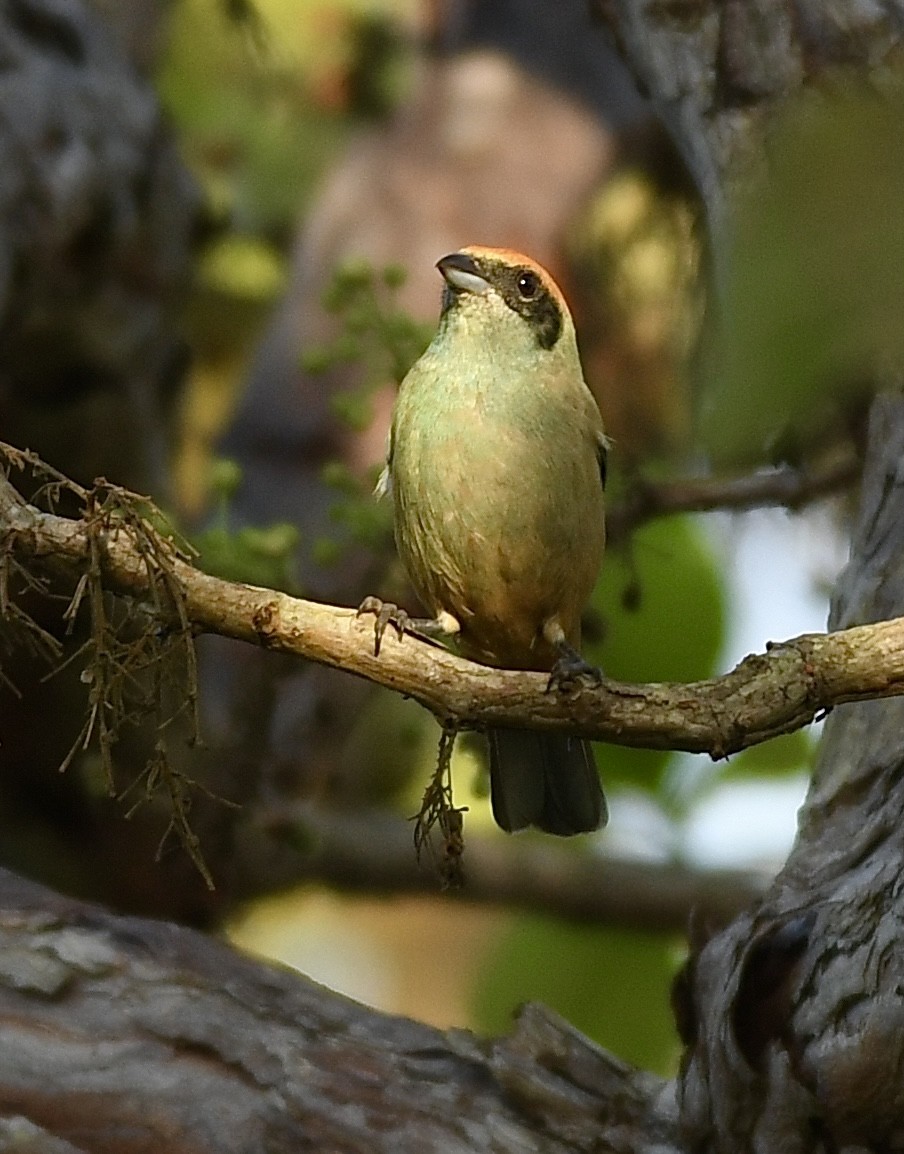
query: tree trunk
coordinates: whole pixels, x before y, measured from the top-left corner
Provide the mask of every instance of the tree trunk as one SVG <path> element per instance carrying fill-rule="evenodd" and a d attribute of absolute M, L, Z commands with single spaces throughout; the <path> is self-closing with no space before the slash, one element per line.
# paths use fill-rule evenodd
<path fill-rule="evenodd" d="M 649 95 L 676 142 L 706 204 L 711 224 L 717 234 L 724 217 L 727 193 L 765 161 L 763 138 L 767 118 L 776 105 L 833 68 L 844 69 L 845 78 L 866 80 L 870 70 L 885 66 L 900 44 L 904 22 L 904 1 L 888 0 L 879 5 L 871 0 L 716 0 L 590 0 L 601 19 L 612 30 L 638 82 Z"/>
<path fill-rule="evenodd" d="M 839 706 L 828 718 L 809 794 L 800 815 L 798 841 L 766 898 L 706 945 L 690 965 L 682 985 L 682 1014 L 690 1043 L 680 1081 L 681 1129 L 689 1147 L 718 1151 L 832 1151 L 852 1147 L 886 1150 L 904 1149 L 904 1097 L 900 1074 L 904 1051 L 904 894 L 900 881 L 904 867 L 904 700 Z M 904 613 L 904 400 L 881 396 L 873 406 L 860 512 L 849 563 L 837 585 L 830 620 L 832 629 L 878 620 Z"/>
<path fill-rule="evenodd" d="M 0 414 L 3 436 L 38 453 L 67 475 L 88 483 L 103 475 L 136 490 L 163 494 L 171 447 L 170 425 L 187 357 L 178 322 L 192 267 L 199 215 L 199 191 L 180 159 L 173 136 L 152 88 L 126 56 L 116 37 L 146 57 L 164 0 L 97 0 L 98 9 L 116 9 L 113 30 L 82 0 L 6 0 L 0 7 Z M 168 820 L 146 810 L 126 832 L 120 805 L 97 794 L 87 774 L 57 772 L 84 722 L 85 687 L 76 661 L 48 679 L 48 667 L 3 624 L 0 696 L 0 836 L 3 863 L 119 904 L 158 912 L 162 908 L 146 869 Z M 167 914 L 203 917 L 210 904 L 194 869 L 183 864 L 163 887 L 178 901 Z M 57 584 L 62 603 L 27 596 L 22 602 L 73 654 L 86 640 L 79 627 L 72 633 L 59 616 L 69 589 Z M 142 767 L 155 736 L 132 728 L 119 751 L 124 764 Z M 12 480 L 27 488 L 44 482 L 16 473 Z"/>

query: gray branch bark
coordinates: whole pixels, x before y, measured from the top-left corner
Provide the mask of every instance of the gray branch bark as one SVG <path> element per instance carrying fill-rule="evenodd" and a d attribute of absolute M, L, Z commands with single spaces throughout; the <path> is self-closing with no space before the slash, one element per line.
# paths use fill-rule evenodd
<path fill-rule="evenodd" d="M 528 1006 L 510 1037 L 489 1041 L 375 1013 L 290 973 L 253 962 L 193 931 L 108 913 L 58 896 L 0 870 L 0 1097 L 8 1130 L 31 1137 L 33 1151 L 131 1154 L 240 1154 L 308 1150 L 346 1154 L 464 1154 L 476 1151 L 549 1154 L 605 1149 L 674 1151 L 674 1105 L 666 1085 L 609 1057 L 547 1011 Z"/>
<path fill-rule="evenodd" d="M 684 933 L 692 915 L 718 925 L 725 924 L 766 890 L 770 875 L 751 871 L 700 869 L 677 862 L 645 862 L 577 853 L 557 840 L 505 840 L 467 830 L 463 885 L 446 891 L 447 898 L 533 912 L 542 911 L 559 918 L 635 929 L 642 932 Z M 418 862 L 414 854 L 411 822 L 383 811 L 340 812 L 305 803 L 253 807 L 253 824 L 278 843 L 297 847 L 285 867 L 286 884 L 321 883 L 346 892 L 399 895 L 407 892 L 438 897 L 436 862 Z M 270 868 L 270 886 L 276 882 L 272 853 L 265 861 Z"/>

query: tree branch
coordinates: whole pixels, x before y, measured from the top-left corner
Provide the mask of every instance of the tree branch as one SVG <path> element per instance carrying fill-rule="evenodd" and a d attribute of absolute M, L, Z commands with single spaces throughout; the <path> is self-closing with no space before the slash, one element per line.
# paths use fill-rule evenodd
<path fill-rule="evenodd" d="M 740 511 L 758 507 L 775 506 L 797 509 L 810 502 L 839 492 L 851 486 L 859 477 L 862 463 L 854 450 L 844 450 L 814 465 L 800 468 L 785 466 L 733 477 L 678 478 L 663 482 L 633 480 L 622 500 L 606 512 L 607 538 L 611 541 L 621 540 L 639 524 L 663 516 L 721 510 Z"/>
<path fill-rule="evenodd" d="M 310 602 L 267 589 L 225 581 L 201 572 L 170 549 L 165 585 L 181 599 L 172 612 L 175 627 L 184 619 L 196 630 L 216 633 L 342 669 L 412 697 L 446 723 L 475 728 L 497 725 L 571 731 L 592 739 L 630 746 L 704 752 L 717 759 L 810 723 L 839 703 L 904 695 L 904 617 L 827 634 L 810 634 L 768 646 L 764 654 L 749 656 L 725 676 L 681 685 L 665 683 L 634 685 L 608 681 L 598 688 L 582 684 L 567 694 L 546 692 L 546 674 L 486 668 L 408 636 L 401 640 L 387 633 L 379 657 L 373 654 L 373 623 L 351 610 Z M 106 588 L 160 605 L 160 592 L 146 541 L 127 525 L 105 533 L 99 552 L 85 523 L 34 509 L 5 480 L 0 483 L 0 521 L 4 551 L 24 564 L 63 566 L 78 579 L 98 556 Z"/>
<path fill-rule="evenodd" d="M 509 909 L 519 908 L 568 919 L 653 931 L 685 933 L 691 916 L 709 925 L 723 925 L 763 893 L 770 879 L 753 871 L 695 869 L 679 862 L 644 862 L 577 853 L 553 839 L 507 839 L 468 830 L 463 885 L 448 891 L 450 896 L 467 902 L 494 903 Z M 301 864 L 293 876 L 298 883 L 310 878 L 345 892 L 437 894 L 436 871 L 417 862 L 412 849 L 412 823 L 380 811 L 331 811 L 309 804 L 288 804 L 255 811 L 255 822 L 272 835 L 305 847 L 298 852 Z"/>

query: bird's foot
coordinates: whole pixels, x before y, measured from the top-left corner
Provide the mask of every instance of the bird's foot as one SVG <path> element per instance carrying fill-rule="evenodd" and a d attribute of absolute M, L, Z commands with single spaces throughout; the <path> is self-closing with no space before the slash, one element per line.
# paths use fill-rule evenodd
<path fill-rule="evenodd" d="M 547 693 L 556 690 L 562 692 L 574 688 L 575 684 L 582 679 L 590 680 L 597 685 L 604 683 L 605 677 L 601 669 L 588 663 L 575 648 L 562 641 L 557 647 L 560 654 L 551 671 L 547 686 Z"/>
<path fill-rule="evenodd" d="M 356 616 L 358 617 L 369 613 L 375 615 L 374 630 L 374 655 L 379 656 L 382 641 L 387 628 L 392 625 L 400 640 L 410 628 L 412 623 L 409 614 L 403 609 L 391 602 L 385 602 L 375 596 L 368 596 L 359 605 Z"/>
<path fill-rule="evenodd" d="M 374 654 L 378 657 L 385 631 L 391 624 L 400 639 L 407 633 L 421 640 L 442 648 L 439 641 L 453 637 L 459 632 L 458 622 L 448 614 L 441 614 L 436 618 L 412 618 L 405 610 L 390 602 L 384 602 L 376 597 L 368 596 L 359 605 L 356 615 L 359 617 L 369 612 L 375 615 L 374 632 Z"/>

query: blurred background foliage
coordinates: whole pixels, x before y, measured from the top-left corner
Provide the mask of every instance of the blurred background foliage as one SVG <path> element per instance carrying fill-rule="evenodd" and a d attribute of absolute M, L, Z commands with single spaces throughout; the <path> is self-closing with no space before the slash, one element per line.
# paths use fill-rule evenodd
<path fill-rule="evenodd" d="M 645 525 L 634 534 L 627 549 L 609 551 L 591 605 L 607 625 L 602 640 L 584 644 L 589 659 L 597 661 L 609 676 L 626 681 L 696 681 L 713 675 L 725 641 L 725 587 L 712 549 L 693 518 L 678 517 Z M 606 781 L 634 786 L 659 794 L 663 776 L 673 756 L 667 752 L 619 747 L 596 747 Z M 693 604 L 694 629 L 682 629 Z"/>
<path fill-rule="evenodd" d="M 183 448 L 177 467 L 181 500 L 189 511 L 198 513 L 203 505 L 211 443 L 226 422 L 255 338 L 288 279 L 291 239 L 324 174 L 358 124 L 385 117 L 403 97 L 413 61 L 408 43 L 414 0 L 351 0 L 335 4 L 304 0 L 241 0 L 180 0 L 173 7 L 157 78 L 158 93 L 177 130 L 185 159 L 201 183 L 205 199 L 207 240 L 202 251 L 189 315 L 190 337 L 197 359 L 182 430 Z"/>
<path fill-rule="evenodd" d="M 298 216 L 308 206 L 325 168 L 360 120 L 386 115 L 403 97 L 406 83 L 405 18 L 414 14 L 413 0 L 347 0 L 332 4 L 301 0 L 263 0 L 234 6 L 219 0 L 181 0 L 173 9 L 166 53 L 157 79 L 161 97 L 178 124 L 186 158 L 203 181 L 211 211 L 227 219 L 235 230 L 285 245 Z"/>
<path fill-rule="evenodd" d="M 700 442 L 715 463 L 738 466 L 806 460 L 822 447 L 859 432 L 876 379 L 899 378 L 904 351 L 901 322 L 904 234 L 901 229 L 901 197 L 904 180 L 904 96 L 900 74 L 894 71 L 870 91 L 841 78 L 812 91 L 776 116 L 768 134 L 769 179 L 755 175 L 738 195 L 730 235 L 731 260 L 715 349 L 700 404 Z"/>
<path fill-rule="evenodd" d="M 539 1000 L 554 1007 L 561 1015 L 625 1060 L 644 1068 L 666 1072 L 675 1066 L 680 1052 L 669 1004 L 669 986 L 683 954 L 681 943 L 658 935 L 562 924 L 553 919 L 526 915 L 514 922 L 493 944 L 477 980 L 473 1004 L 477 1027 L 491 1033 L 505 1033 L 513 1013 L 523 1002 Z"/>
<path fill-rule="evenodd" d="M 770 184 L 752 183 L 733 211 L 731 260 L 719 308 L 707 307 L 707 255 L 696 202 L 678 163 L 645 117 L 611 117 L 608 162 L 565 230 L 553 237 L 563 261 L 554 268 L 573 302 L 587 373 L 613 435 L 613 502 L 630 489 L 633 479 L 703 471 L 713 461 L 723 472 L 807 459 L 855 436 L 875 365 L 900 359 L 900 229 L 890 228 L 903 203 L 904 149 L 899 96 L 850 99 L 843 93 L 821 93 L 779 120 L 770 136 Z M 419 49 L 430 5 L 412 0 L 180 0 L 174 6 L 157 86 L 207 201 L 205 239 L 187 322 L 194 355 L 175 468 L 182 517 L 197 525 L 203 564 L 219 573 L 296 590 L 311 588 L 305 550 L 318 566 L 347 571 L 352 550 L 364 550 L 364 591 L 385 593 L 401 581 L 387 548 L 388 522 L 368 497 L 388 411 L 381 387 L 399 379 L 430 335 L 439 289 L 412 314 L 405 279 L 418 275 L 403 245 L 394 258 L 317 268 L 317 286 L 304 307 L 330 314 L 334 326 L 297 349 L 294 367 L 321 401 L 339 440 L 378 431 L 360 454 L 330 450 L 314 470 L 328 514 L 310 527 L 287 515 L 251 524 L 233 516 L 234 502 L 255 480 L 234 463 L 215 463 L 219 438 L 241 408 L 244 383 L 271 310 L 311 272 L 293 238 L 318 207 L 329 172 L 366 132 L 404 115 L 426 57 Z M 268 899 L 233 919 L 230 931 L 241 944 L 288 959 L 317 978 L 397 1011 L 485 1030 L 504 1030 L 517 1002 L 539 997 L 623 1057 L 666 1072 L 678 1055 L 668 1004 L 668 985 L 682 952 L 671 938 L 435 903 L 351 900 L 309 888 L 289 899 Z M 587 619 L 586 653 L 619 680 L 688 680 L 709 677 L 768 639 L 737 625 L 737 579 L 729 558 L 733 530 L 698 517 L 673 517 L 645 525 L 610 549 Z M 612 827 L 572 848 L 577 853 L 621 852 L 693 861 L 694 851 L 681 832 L 698 803 L 735 781 L 764 781 L 772 779 L 801 779 L 812 755 L 812 736 L 796 733 L 714 766 L 655 752 L 600 746 L 597 757 L 611 796 Z M 363 782 L 358 794 L 412 812 L 436 755 L 433 719 L 407 708 L 397 715 L 379 695 L 349 713 L 344 758 Z M 473 743 L 463 742 L 456 761 L 456 801 L 470 806 L 468 827 L 490 830 L 484 770 Z M 767 549 L 750 580 L 768 600 L 779 600 Z M 798 600 L 810 597 L 813 576 L 801 559 Z M 743 846 L 743 812 L 726 836 Z M 357 212 L 367 214 L 370 188 L 362 188 Z M 826 521 L 841 538 L 843 511 Z M 824 615 L 821 591 L 810 602 Z M 823 623 L 805 617 L 799 631 Z"/>

